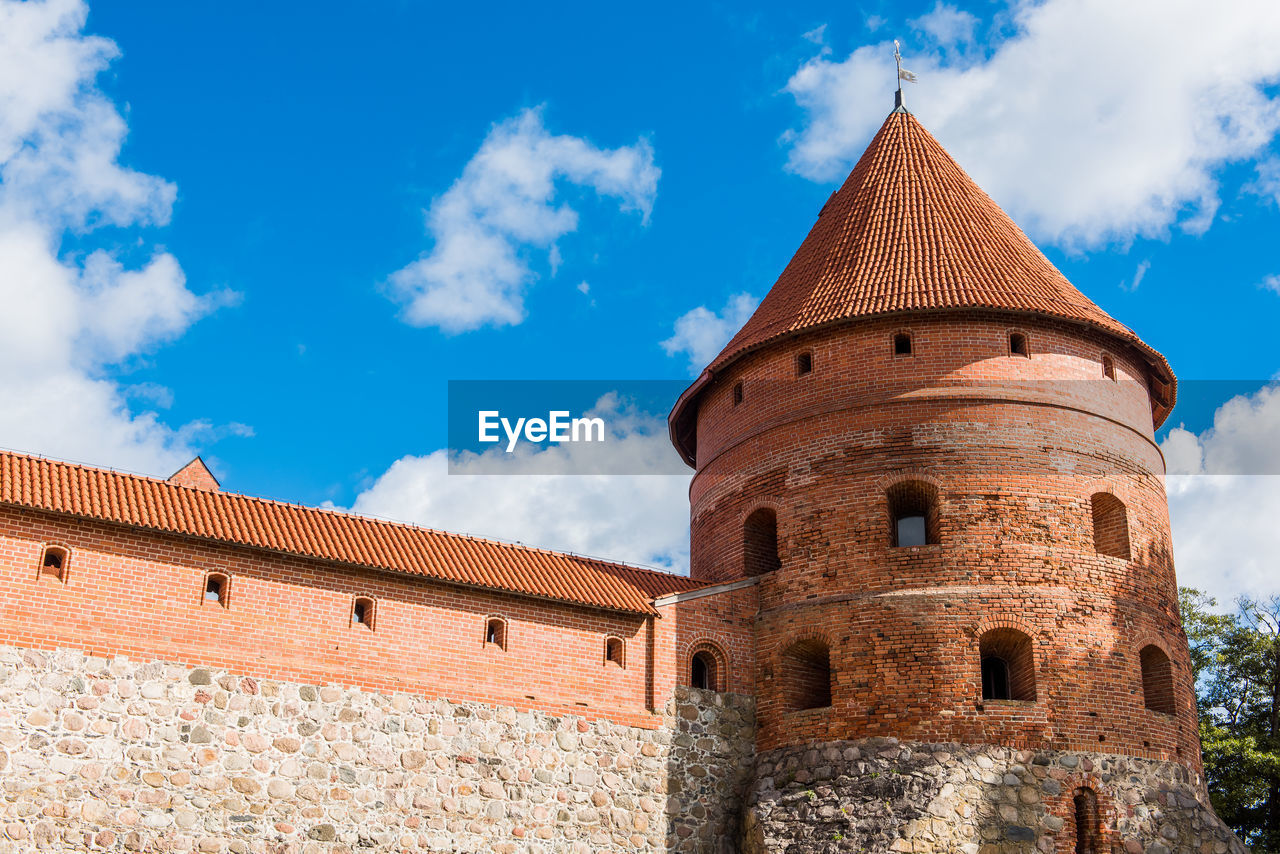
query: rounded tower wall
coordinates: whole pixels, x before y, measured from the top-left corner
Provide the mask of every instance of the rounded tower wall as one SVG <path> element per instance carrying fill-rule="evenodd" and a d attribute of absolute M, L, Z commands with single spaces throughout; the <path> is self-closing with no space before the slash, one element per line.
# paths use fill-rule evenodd
<path fill-rule="evenodd" d="M 697 414 L 697 472 L 692 487 L 692 574 L 724 582 L 760 570 L 756 652 L 761 748 L 889 735 L 904 739 L 1106 750 L 1198 764 L 1194 702 L 1186 643 L 1178 619 L 1161 456 L 1155 442 L 1145 365 L 1135 352 L 1108 336 L 1047 319 L 996 315 L 891 317 L 834 327 L 779 341 L 734 362 L 703 393 Z M 983 638 L 1028 638 L 1034 699 L 983 699 Z M 829 704 L 805 710 L 796 676 L 818 646 L 826 646 L 830 680 Z M 923 503 L 929 543 L 894 545 L 893 504 L 905 487 L 908 502 Z M 1156 645 L 1169 660 L 1166 711 L 1154 711 L 1143 682 L 1142 649 Z M 744 532 L 762 507 L 776 526 L 777 569 L 751 562 L 760 542 Z M 1122 507 L 1123 523 L 1095 520 L 1094 503 Z M 1009 334 L 1024 335 L 1028 355 L 1009 353 Z M 895 353 L 894 335 L 911 335 L 911 354 Z M 1103 356 L 1110 360 L 1115 380 L 1103 375 Z M 808 371 L 800 372 L 799 355 L 809 354 Z"/>

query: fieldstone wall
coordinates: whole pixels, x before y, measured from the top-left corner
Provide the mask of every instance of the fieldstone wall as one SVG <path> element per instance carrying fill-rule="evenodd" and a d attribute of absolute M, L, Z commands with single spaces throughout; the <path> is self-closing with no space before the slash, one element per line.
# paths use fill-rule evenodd
<path fill-rule="evenodd" d="M 1096 792 L 1100 808 L 1099 837 L 1090 854 L 1245 854 L 1246 849 L 1204 803 L 1186 768 L 1178 764 L 1095 753 L 1072 753 L 939 744 L 902 743 L 890 737 L 775 750 L 757 758 L 756 775 L 747 798 L 742 829 L 743 853 L 827 854 L 831 852 L 928 852 L 966 854 L 1030 854 L 1078 851 L 1073 800 L 1075 789 L 1086 786 Z"/>
<path fill-rule="evenodd" d="M 501 852 L 719 852 L 730 850 L 742 792 L 749 780 L 754 727 L 751 699 L 682 689 L 668 702 L 664 727 L 653 730 L 491 706 L 250 678 L 211 669 L 0 646 L 0 852 L 63 851 L 232 852 L 236 854 L 391 851 Z"/>

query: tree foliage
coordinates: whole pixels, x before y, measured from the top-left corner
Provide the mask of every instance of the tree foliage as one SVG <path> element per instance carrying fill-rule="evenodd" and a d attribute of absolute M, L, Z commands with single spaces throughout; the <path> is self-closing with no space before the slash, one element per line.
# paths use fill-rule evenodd
<path fill-rule="evenodd" d="M 1280 597 L 1263 601 L 1241 597 L 1233 614 L 1215 613 L 1216 600 L 1194 589 L 1181 588 L 1180 601 L 1184 626 L 1190 645 L 1200 719 L 1200 731 L 1206 778 L 1215 811 L 1256 852 L 1280 853 Z"/>

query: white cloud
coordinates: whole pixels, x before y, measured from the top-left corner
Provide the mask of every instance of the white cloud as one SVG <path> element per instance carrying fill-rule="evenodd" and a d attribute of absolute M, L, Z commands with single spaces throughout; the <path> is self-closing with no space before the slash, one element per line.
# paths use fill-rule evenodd
<path fill-rule="evenodd" d="M 1280 527 L 1274 523 L 1280 511 L 1280 472 L 1274 452 L 1280 445 L 1280 386 L 1271 385 L 1251 395 L 1234 397 L 1216 411 L 1213 426 L 1197 435 L 1181 428 L 1172 429 L 1161 446 L 1170 475 L 1166 479 L 1179 583 L 1206 591 L 1226 605 L 1242 594 L 1265 597 L 1280 594 L 1280 573 L 1275 572 L 1275 555 L 1280 554 Z"/>
<path fill-rule="evenodd" d="M 1146 274 L 1150 268 L 1150 260 L 1144 260 L 1137 265 L 1132 281 L 1121 283 L 1121 288 L 1129 292 L 1136 291 L 1140 286 Z"/>
<path fill-rule="evenodd" d="M 945 3 L 938 2 L 930 12 L 909 22 L 913 27 L 930 37 L 940 46 L 945 47 L 967 44 L 972 42 L 979 20 L 972 14 Z"/>
<path fill-rule="evenodd" d="M 589 474 L 600 469 L 599 445 L 565 444 L 508 455 L 498 448 L 479 454 L 464 452 L 450 462 L 448 450 L 399 459 L 353 502 L 354 512 L 381 516 L 436 528 L 688 572 L 688 474 Z M 671 472 L 673 455 L 664 419 L 631 412 L 614 397 L 601 399 L 593 414 L 604 414 L 610 429 L 608 456 L 612 470 Z"/>
<path fill-rule="evenodd" d="M 1262 287 L 1275 293 L 1280 295 L 1280 274 L 1274 274 L 1264 277 L 1262 283 Z"/>
<path fill-rule="evenodd" d="M 702 305 L 687 312 L 675 321 L 673 336 L 659 343 L 668 355 L 688 354 L 691 373 L 698 373 L 714 359 L 737 331 L 746 323 L 759 303 L 759 299 L 749 294 L 741 293 L 730 297 L 719 313 L 712 312 Z"/>
<path fill-rule="evenodd" d="M 129 267 L 108 250 L 63 254 L 62 241 L 70 231 L 81 239 L 100 226 L 132 227 L 167 223 L 175 196 L 173 184 L 130 169 L 117 162 L 128 128 L 114 104 L 95 86 L 95 78 L 119 52 L 111 41 L 82 34 L 88 7 L 74 0 L 26 2 L 0 1 L 0 303 L 0 400 L 0 446 L 126 468 L 166 474 L 191 456 L 191 443 L 220 430 L 199 422 L 174 431 L 150 412 L 136 413 L 129 408 L 129 398 L 165 405 L 170 396 L 155 386 L 123 387 L 109 377 L 107 368 L 136 358 L 182 334 L 191 323 L 227 300 L 226 295 L 199 296 L 189 290 L 176 258 L 157 250 L 139 267 Z"/>
<path fill-rule="evenodd" d="M 556 197 L 559 187 L 566 182 L 618 200 L 623 210 L 639 211 L 647 222 L 660 174 L 647 139 L 612 150 L 600 149 L 580 137 L 549 134 L 543 123 L 541 111 L 535 108 L 494 126 L 459 178 L 445 193 L 435 200 L 427 214 L 427 225 L 434 246 L 419 259 L 390 276 L 394 295 L 405 304 L 404 318 L 413 325 L 437 327 L 452 334 L 489 325 L 516 325 L 524 319 L 524 293 L 536 277 L 527 257 L 531 250 L 545 250 L 553 276 L 561 261 L 557 240 L 577 229 L 577 211 Z"/>
<path fill-rule="evenodd" d="M 1047 0 L 1013 6 L 1010 37 L 994 43 L 984 57 L 952 59 L 941 49 L 907 52 L 906 63 L 921 79 L 908 93 L 909 107 L 987 191 L 1036 237 L 1075 249 L 1165 233 L 1173 224 L 1195 233 L 1208 227 L 1220 202 L 1214 172 L 1224 163 L 1259 157 L 1280 128 L 1280 103 L 1262 88 L 1280 78 L 1280 5 L 1267 0 L 1241 0 L 1210 14 L 1195 0 Z M 801 66 L 785 86 L 808 116 L 802 129 L 783 136 L 791 145 L 789 168 L 811 179 L 825 181 L 842 177 L 890 110 L 893 79 L 891 43 L 862 46 L 842 61 L 822 54 Z M 943 27 L 936 8 L 929 23 L 941 36 L 962 33 L 964 26 Z"/>

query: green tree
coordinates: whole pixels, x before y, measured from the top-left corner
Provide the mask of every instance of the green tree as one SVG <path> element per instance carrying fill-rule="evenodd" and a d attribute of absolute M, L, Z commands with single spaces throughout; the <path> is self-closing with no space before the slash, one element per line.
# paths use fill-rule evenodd
<path fill-rule="evenodd" d="M 1183 620 L 1190 644 L 1200 720 L 1200 731 L 1206 778 L 1216 812 L 1258 854 L 1280 854 L 1280 597 L 1264 601 L 1242 597 L 1234 614 L 1215 614 L 1216 601 L 1199 591 L 1185 587 L 1179 591 Z"/>

